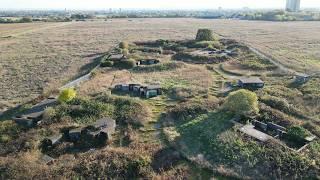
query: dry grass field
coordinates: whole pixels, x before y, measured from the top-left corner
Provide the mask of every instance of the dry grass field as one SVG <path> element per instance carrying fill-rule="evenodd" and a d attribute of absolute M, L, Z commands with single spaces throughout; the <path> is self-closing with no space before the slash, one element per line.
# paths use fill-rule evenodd
<path fill-rule="evenodd" d="M 246 42 L 252 46 L 276 58 L 283 64 L 300 71 L 308 70 L 314 71 L 320 68 L 320 55 L 318 50 L 320 42 L 319 22 L 291 22 L 287 23 L 277 22 L 265 22 L 222 20 L 184 19 L 114 19 L 107 21 L 99 21 L 56 23 L 7 24 L 0 24 L 0 107 L 9 106 L 31 99 L 43 92 L 44 88 L 49 84 L 56 86 L 60 85 L 75 76 L 86 71 L 90 62 L 101 53 L 105 52 L 114 45 L 123 40 L 129 41 L 155 39 L 180 39 L 193 38 L 198 28 L 210 28 L 215 30 L 219 34 Z"/>

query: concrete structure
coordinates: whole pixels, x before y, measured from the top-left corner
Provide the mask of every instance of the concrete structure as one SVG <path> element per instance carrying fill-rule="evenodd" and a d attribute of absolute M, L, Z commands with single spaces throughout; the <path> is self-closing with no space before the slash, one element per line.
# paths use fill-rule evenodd
<path fill-rule="evenodd" d="M 140 88 L 140 95 L 141 97 L 150 98 L 155 97 L 162 94 L 161 87 L 160 85 L 154 84 L 156 85 L 151 85 L 143 87 Z"/>
<path fill-rule="evenodd" d="M 302 84 L 308 82 L 310 80 L 311 76 L 306 74 L 299 74 L 295 76 L 295 82 L 298 83 Z"/>
<path fill-rule="evenodd" d="M 264 87 L 264 83 L 260 78 L 256 77 L 242 77 L 244 78 L 240 78 L 238 82 L 238 86 L 243 88 L 256 89 L 262 88 Z"/>
<path fill-rule="evenodd" d="M 144 60 L 139 60 L 136 64 L 137 66 L 142 65 L 151 65 L 160 63 L 160 61 L 156 59 L 142 59 Z"/>
<path fill-rule="evenodd" d="M 287 0 L 286 5 L 286 11 L 295 12 L 299 11 L 300 9 L 300 0 Z"/>
<path fill-rule="evenodd" d="M 121 60 L 127 58 L 122 54 L 113 54 L 109 56 L 108 59 L 112 61 L 116 61 Z"/>
<path fill-rule="evenodd" d="M 257 139 L 262 142 L 265 142 L 271 139 L 272 139 L 274 138 L 269 135 L 260 131 L 256 130 L 254 125 L 246 125 L 242 127 L 241 126 L 240 131 L 248 135 L 249 136 L 250 136 Z"/>
<path fill-rule="evenodd" d="M 30 109 L 23 114 L 12 118 L 17 124 L 27 127 L 32 127 L 36 125 L 41 119 L 45 109 L 49 107 L 52 107 L 58 104 L 57 99 L 53 98 L 48 98 L 35 105 Z"/>
<path fill-rule="evenodd" d="M 159 84 L 146 85 L 142 85 L 135 83 L 131 83 L 133 84 L 119 84 L 114 86 L 114 90 L 124 92 L 134 93 L 134 95 L 146 98 L 150 98 L 155 97 L 162 94 L 162 92 L 161 85 Z"/>
<path fill-rule="evenodd" d="M 47 165 L 52 165 L 54 162 L 56 160 L 51 157 L 47 155 L 43 155 L 41 158 L 41 161 Z"/>
<path fill-rule="evenodd" d="M 70 141 L 75 142 L 79 140 L 80 140 L 81 136 L 81 131 L 82 133 L 83 128 L 80 127 L 80 128 L 71 129 L 69 132 L 68 137 Z"/>
<path fill-rule="evenodd" d="M 57 134 L 59 135 L 56 135 L 46 138 L 42 141 L 42 145 L 47 148 L 50 148 L 60 143 L 61 143 L 61 141 L 63 137 L 63 135 L 61 134 Z"/>

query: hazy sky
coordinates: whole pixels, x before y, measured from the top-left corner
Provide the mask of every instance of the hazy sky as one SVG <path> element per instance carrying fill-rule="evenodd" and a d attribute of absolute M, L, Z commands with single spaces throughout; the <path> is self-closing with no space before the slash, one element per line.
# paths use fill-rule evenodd
<path fill-rule="evenodd" d="M 284 8 L 286 0 L 0 0 L 0 9 L 65 9 L 63 8 L 72 9 L 102 9 L 115 8 L 138 9 L 215 9 L 219 7 L 226 8 L 240 8 L 244 7 L 255 8 Z M 320 0 L 301 0 L 301 7 L 304 8 L 320 8 Z"/>

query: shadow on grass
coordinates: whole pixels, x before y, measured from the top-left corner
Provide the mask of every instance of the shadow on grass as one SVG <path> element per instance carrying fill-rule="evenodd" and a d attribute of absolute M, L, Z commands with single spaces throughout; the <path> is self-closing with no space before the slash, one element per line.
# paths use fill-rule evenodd
<path fill-rule="evenodd" d="M 11 118 L 15 116 L 21 115 L 27 111 L 31 108 L 31 105 L 33 101 L 29 101 L 29 102 L 22 104 L 7 110 L 2 113 L 2 115 L 0 115 L 0 121 L 9 120 L 13 119 Z"/>

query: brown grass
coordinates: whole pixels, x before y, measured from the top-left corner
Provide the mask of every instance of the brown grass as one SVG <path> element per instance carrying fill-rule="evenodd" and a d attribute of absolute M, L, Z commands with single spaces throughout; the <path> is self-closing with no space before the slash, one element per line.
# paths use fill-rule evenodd
<path fill-rule="evenodd" d="M 182 18 L 180 19 L 136 19 L 129 21 L 126 19 L 114 19 L 108 22 L 102 21 L 55 23 L 6 24 L 0 24 L 0 70 L 0 84 L 1 90 L 0 97 L 0 101 L 8 101 L 12 103 L 17 103 L 31 99 L 42 93 L 44 87 L 54 82 L 55 86 L 59 86 L 64 82 L 77 74 L 85 72 L 88 68 L 86 64 L 90 63 L 98 54 L 106 51 L 114 45 L 123 40 L 127 41 L 165 39 L 183 39 L 194 38 L 198 28 L 212 28 L 218 33 L 228 37 L 243 41 L 260 50 L 278 59 L 282 64 L 301 71 L 307 70 L 314 71 L 320 68 L 319 40 L 320 42 L 319 22 L 258 22 L 252 21 L 218 20 L 186 19 Z"/>

